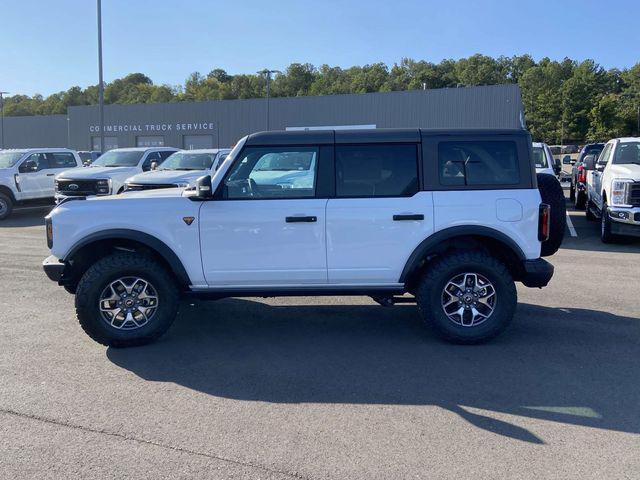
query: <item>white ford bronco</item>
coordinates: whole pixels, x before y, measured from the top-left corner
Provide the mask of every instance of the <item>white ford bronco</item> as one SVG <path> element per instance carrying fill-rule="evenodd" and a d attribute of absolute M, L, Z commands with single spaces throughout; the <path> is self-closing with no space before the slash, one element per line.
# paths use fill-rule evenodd
<path fill-rule="evenodd" d="M 595 162 L 593 157 L 587 159 L 587 203 L 586 207 L 588 220 L 600 219 L 602 242 L 607 243 L 614 241 L 618 235 L 640 237 L 640 137 L 611 139 L 606 145 Z"/>
<path fill-rule="evenodd" d="M 54 176 L 67 170 L 82 166 L 82 161 L 76 152 L 63 148 L 38 148 L 36 149 L 10 149 L 0 151 L 0 220 L 3 220 L 9 216 L 15 206 L 26 206 L 36 204 L 53 202 L 54 196 Z"/>
<path fill-rule="evenodd" d="M 185 187 L 194 186 L 197 179 L 206 174 L 214 174 L 229 153 L 230 149 L 199 149 L 174 152 L 155 169 L 129 177 L 125 182 L 125 191 L 135 191 L 165 188 Z"/>
<path fill-rule="evenodd" d="M 87 167 L 70 170 L 56 176 L 55 182 L 56 198 L 57 204 L 71 197 L 101 196 L 114 195 L 123 192 L 126 179 L 138 173 L 145 171 L 150 171 L 153 163 L 160 164 L 178 149 L 167 147 L 136 147 L 134 148 L 123 148 L 111 150 L 101 155 Z"/>
<path fill-rule="evenodd" d="M 513 317 L 517 301 L 515 280 L 529 287 L 545 287 L 553 275 L 553 266 L 540 257 L 555 253 L 565 231 L 555 232 L 544 188 L 539 189 L 531 154 L 531 138 L 525 130 L 451 130 L 404 130 L 269 132 L 252 134 L 240 140 L 215 174 L 200 178 L 193 189 L 161 189 L 63 202 L 46 217 L 47 242 L 53 254 L 42 263 L 47 276 L 74 294 L 78 320 L 88 335 L 102 344 L 120 347 L 149 343 L 164 333 L 175 319 L 182 295 L 206 298 L 329 295 L 368 295 L 384 306 L 410 299 L 418 304 L 420 315 L 439 335 L 454 343 L 478 343 L 502 333 Z M 294 172 L 310 172 L 311 181 L 290 181 Z M 556 179 L 542 173 L 538 178 L 548 178 L 561 189 Z"/>

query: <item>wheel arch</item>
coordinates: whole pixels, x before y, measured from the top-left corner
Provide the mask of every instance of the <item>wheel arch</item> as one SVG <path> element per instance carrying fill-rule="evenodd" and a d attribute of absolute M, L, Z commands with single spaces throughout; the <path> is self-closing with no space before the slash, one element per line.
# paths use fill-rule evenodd
<path fill-rule="evenodd" d="M 404 283 L 410 288 L 418 276 L 427 266 L 432 259 L 452 250 L 462 250 L 470 248 L 480 248 L 488 251 L 502 260 L 516 280 L 522 275 L 522 264 L 526 259 L 526 255 L 520 246 L 505 234 L 493 228 L 482 226 L 456 226 L 439 231 L 422 241 L 414 250 L 405 264 L 398 282 Z"/>
<path fill-rule="evenodd" d="M 15 205 L 16 199 L 14 194 L 12 190 L 8 187 L 5 185 L 0 185 L 0 193 L 7 195 Z"/>
<path fill-rule="evenodd" d="M 187 288 L 191 283 L 187 272 L 178 256 L 166 243 L 154 236 L 140 231 L 124 229 L 110 229 L 91 234 L 74 244 L 63 259 L 70 265 L 71 270 L 66 277 L 72 283 L 76 283 L 91 263 L 115 250 L 123 250 L 142 251 L 152 256 L 162 263 L 176 278 L 182 288 Z"/>

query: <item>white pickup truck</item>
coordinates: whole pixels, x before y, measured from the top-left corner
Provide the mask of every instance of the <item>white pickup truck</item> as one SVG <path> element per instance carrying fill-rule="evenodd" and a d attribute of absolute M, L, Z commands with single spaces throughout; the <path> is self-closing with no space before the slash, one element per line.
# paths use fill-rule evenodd
<path fill-rule="evenodd" d="M 610 140 L 605 146 L 597 161 L 591 160 L 587 165 L 587 219 L 592 220 L 600 219 L 601 225 L 601 240 L 605 243 L 613 242 L 618 235 L 640 237 L 640 137 L 628 137 Z"/>
<path fill-rule="evenodd" d="M 10 149 L 0 151 L 0 221 L 8 218 L 15 206 L 25 206 L 40 203 L 48 203 L 53 201 L 54 195 L 54 178 L 56 174 L 81 166 L 83 162 L 76 152 L 63 148 L 36 148 L 34 149 Z"/>

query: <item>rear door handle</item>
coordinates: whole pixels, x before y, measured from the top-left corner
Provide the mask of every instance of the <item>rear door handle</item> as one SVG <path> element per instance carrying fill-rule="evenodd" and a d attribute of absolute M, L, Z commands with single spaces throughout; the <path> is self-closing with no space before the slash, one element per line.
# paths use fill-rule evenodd
<path fill-rule="evenodd" d="M 393 220 L 396 221 L 415 221 L 424 220 L 424 215 L 422 214 L 403 214 L 399 215 L 393 215 Z"/>
<path fill-rule="evenodd" d="M 286 218 L 286 223 L 301 223 L 306 222 L 310 223 L 318 221 L 316 216 L 289 216 L 287 217 Z"/>

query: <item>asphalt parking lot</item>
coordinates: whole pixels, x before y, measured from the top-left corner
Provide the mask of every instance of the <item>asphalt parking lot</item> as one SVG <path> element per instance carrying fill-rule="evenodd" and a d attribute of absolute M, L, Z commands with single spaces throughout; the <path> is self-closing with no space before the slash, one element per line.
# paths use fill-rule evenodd
<path fill-rule="evenodd" d="M 158 344 L 134 349 L 107 349 L 91 341 L 76 324 L 72 297 L 44 277 L 40 264 L 47 254 L 41 210 L 22 211 L 0 225 L 0 476 L 4 478 L 245 478 L 364 479 L 421 478 L 639 478 L 640 472 L 640 310 L 638 303 L 640 240 L 607 246 L 599 241 L 597 225 L 587 223 L 583 212 L 569 212 L 577 237 L 567 236 L 562 249 L 551 260 L 557 270 L 550 286 L 543 290 L 520 288 L 516 320 L 508 332 L 488 345 L 465 347 L 444 344 L 421 327 L 412 305 L 383 308 L 366 298 L 231 299 L 213 303 L 183 304 L 175 325 Z"/>

